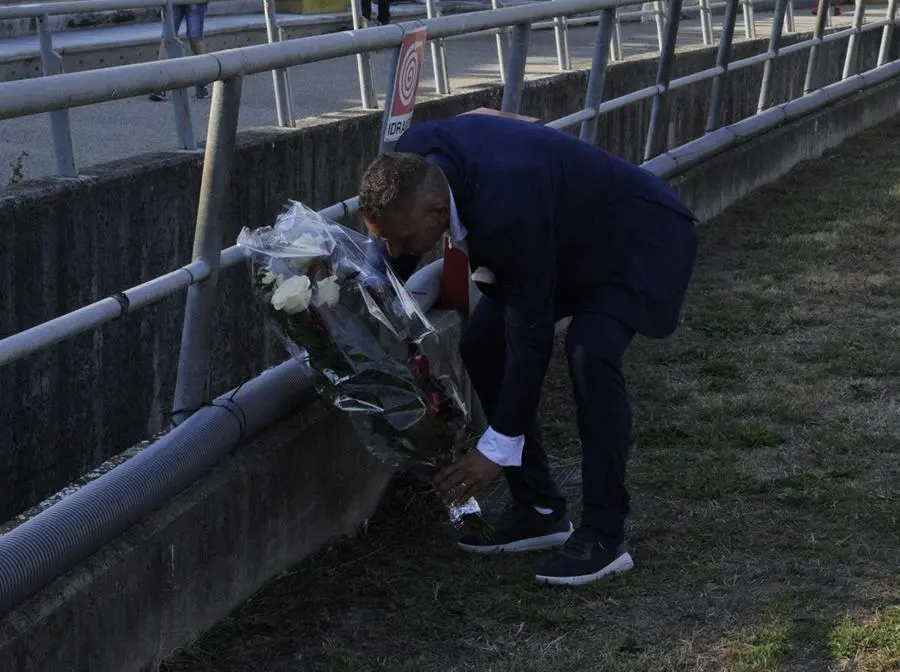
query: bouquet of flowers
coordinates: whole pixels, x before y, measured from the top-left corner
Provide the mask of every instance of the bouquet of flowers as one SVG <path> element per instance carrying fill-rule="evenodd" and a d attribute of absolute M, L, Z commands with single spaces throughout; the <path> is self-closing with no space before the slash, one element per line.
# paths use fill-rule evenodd
<path fill-rule="evenodd" d="M 423 311 L 380 256 L 380 251 L 369 238 L 323 217 L 300 203 L 292 201 L 273 226 L 241 231 L 237 243 L 249 250 L 254 293 L 267 305 L 267 315 L 278 336 L 292 356 L 306 363 L 315 375 L 317 391 L 336 408 L 347 413 L 359 437 L 368 450 L 385 461 L 428 480 L 460 456 L 468 418 L 454 371 L 435 331 Z M 462 506 L 449 507 L 450 520 L 460 526 L 469 515 L 480 516 L 480 508 L 474 498 Z"/>

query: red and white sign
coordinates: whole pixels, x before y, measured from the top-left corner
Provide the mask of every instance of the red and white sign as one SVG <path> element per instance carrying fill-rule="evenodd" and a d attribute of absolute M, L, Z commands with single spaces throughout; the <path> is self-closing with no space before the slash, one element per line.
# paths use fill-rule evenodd
<path fill-rule="evenodd" d="M 426 28 L 422 27 L 406 33 L 401 46 L 398 63 L 391 100 L 391 105 L 385 130 L 384 141 L 389 142 L 396 141 L 409 126 L 412 118 L 419 81 L 424 62 L 424 50 L 426 39 Z"/>

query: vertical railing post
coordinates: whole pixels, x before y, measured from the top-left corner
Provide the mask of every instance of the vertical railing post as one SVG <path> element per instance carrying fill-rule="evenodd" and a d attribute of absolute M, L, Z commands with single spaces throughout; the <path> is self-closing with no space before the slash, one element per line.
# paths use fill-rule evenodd
<path fill-rule="evenodd" d="M 612 60 L 617 61 L 623 60 L 623 51 L 621 31 L 621 25 L 618 16 L 618 6 L 614 10 L 614 28 L 612 36 L 612 40 L 610 46 L 610 55 Z"/>
<path fill-rule="evenodd" d="M 744 34 L 746 39 L 751 39 L 755 37 L 755 23 L 753 19 L 753 9 L 751 0 L 742 0 L 742 5 L 744 29 Z"/>
<path fill-rule="evenodd" d="M 564 16 L 554 18 L 554 34 L 557 53 L 558 67 L 560 71 L 567 71 L 571 69 L 570 60 L 570 56 L 568 40 L 568 35 L 567 18 Z"/>
<path fill-rule="evenodd" d="M 596 112 L 601 102 L 608 63 L 609 48 L 614 31 L 614 26 L 616 22 L 616 8 L 606 8 L 601 10 L 585 99 L 585 108 L 594 110 L 595 114 L 593 118 L 583 121 L 580 128 L 580 138 L 592 145 L 596 144 L 597 131 L 599 116 Z"/>
<path fill-rule="evenodd" d="M 356 54 L 362 108 L 367 109 L 376 109 L 377 107 L 373 77 L 373 68 L 371 54 L 367 52 Z M 351 0 L 351 15 L 354 32 L 360 30 L 362 26 L 361 8 L 360 0 Z"/>
<path fill-rule="evenodd" d="M 505 81 L 501 106 L 501 111 L 513 113 L 518 113 L 520 108 L 524 81 L 530 34 L 530 23 L 516 24 L 513 28 L 506 71 Z"/>
<path fill-rule="evenodd" d="M 506 70 L 508 45 L 509 37 L 507 28 L 499 28 L 496 34 L 496 41 L 498 60 L 501 79 L 502 83 L 506 84 Z M 491 0 L 492 9 L 498 9 L 502 8 L 502 4 L 501 0 Z"/>
<path fill-rule="evenodd" d="M 206 263 L 209 269 L 209 276 L 188 288 L 174 400 L 173 420 L 178 425 L 209 399 L 210 352 L 222 237 L 221 223 L 230 194 L 242 87 L 242 79 L 238 77 L 224 81 L 216 81 L 214 85 L 196 224 L 192 258 Z"/>
<path fill-rule="evenodd" d="M 294 127 L 295 123 L 290 112 L 290 91 L 288 86 L 286 69 L 272 70 L 272 75 L 278 125 L 282 127 Z M 268 43 L 281 41 L 275 14 L 276 11 L 273 0 L 263 0 L 264 12 Z"/>
<path fill-rule="evenodd" d="M 296 124 L 294 115 L 292 95 L 289 93 L 294 89 L 292 89 L 289 69 L 284 69 L 284 80 L 286 88 L 289 94 L 286 98 L 288 115 L 291 122 L 291 127 L 296 127 Z M 284 41 L 288 39 L 284 28 L 279 26 L 278 31 L 278 37 L 279 41 Z"/>
<path fill-rule="evenodd" d="M 659 51 L 662 52 L 664 47 L 664 4 L 659 0 L 653 2 L 654 19 L 656 26 Z"/>
<path fill-rule="evenodd" d="M 49 112 L 53 147 L 55 156 L 57 175 L 70 178 L 77 177 L 69 113 L 69 108 Z M 62 74 L 62 59 L 53 49 L 48 14 L 43 14 L 38 17 L 38 26 L 42 67 L 42 76 L 48 76 Z"/>
<path fill-rule="evenodd" d="M 811 45 L 809 52 L 807 68 L 804 83 L 803 96 L 819 88 L 821 78 L 820 77 L 818 56 L 822 46 L 821 43 Z M 813 35 L 814 39 L 821 40 L 823 36 L 830 7 L 830 0 L 818 0 L 818 13 Z"/>
<path fill-rule="evenodd" d="M 707 46 L 713 44 L 713 39 L 711 27 L 711 22 L 708 21 L 711 11 L 709 8 L 709 0 L 698 0 L 699 13 L 699 17 L 701 21 L 701 29 L 703 44 Z"/>
<path fill-rule="evenodd" d="M 435 90 L 438 94 L 444 95 L 450 93 L 449 79 L 447 70 L 445 44 L 443 38 L 430 41 L 430 47 L 434 72 Z M 437 18 L 439 15 L 435 0 L 426 0 L 427 19 Z"/>
<path fill-rule="evenodd" d="M 882 37 L 879 50 L 877 66 L 885 65 L 889 57 L 890 49 L 894 27 L 894 20 L 896 15 L 897 5 L 897 0 L 889 0 L 886 14 L 886 18 L 891 22 L 883 28 Z"/>
<path fill-rule="evenodd" d="M 785 15 L 784 28 L 788 31 L 786 32 L 792 33 L 796 31 L 794 16 L 793 0 L 787 0 L 787 6 Z"/>
<path fill-rule="evenodd" d="M 177 89 L 172 92 L 173 108 L 175 119 L 176 130 L 179 146 L 183 149 L 191 151 L 198 149 L 192 123 L 192 113 L 189 94 L 187 89 Z M 167 58 L 180 58 L 184 56 L 184 46 L 177 37 L 174 25 L 172 3 L 170 2 L 162 8 L 163 16 L 163 39 L 165 43 Z"/>
<path fill-rule="evenodd" d="M 849 37 L 846 56 L 841 79 L 845 79 L 857 72 L 858 68 L 857 57 L 860 34 L 860 30 L 863 24 L 865 13 L 865 0 L 856 0 L 855 9 L 852 24 L 852 32 Z"/>
<path fill-rule="evenodd" d="M 724 89 L 726 84 L 737 14 L 739 0 L 727 0 L 722 28 L 716 60 L 716 65 L 724 70 L 712 80 L 709 106 L 705 132 L 710 132 L 719 128 L 721 121 Z"/>
<path fill-rule="evenodd" d="M 768 47 L 768 53 L 774 53 L 777 57 L 765 62 L 758 103 L 757 112 L 761 112 L 768 108 L 771 103 L 772 87 L 778 52 L 780 45 L 785 13 L 791 0 L 776 0 L 773 22 Z"/>
<path fill-rule="evenodd" d="M 656 84 L 660 91 L 653 99 L 644 156 L 644 160 L 648 160 L 664 150 L 666 143 L 666 136 L 668 124 L 668 87 L 670 82 L 682 6 L 682 0 L 671 0 L 668 13 L 666 19 L 664 44 L 660 54 Z"/>
<path fill-rule="evenodd" d="M 710 0 L 704 0 L 706 8 L 706 19 L 709 33 L 710 37 L 710 44 L 714 43 L 715 39 L 715 34 L 711 4 Z"/>

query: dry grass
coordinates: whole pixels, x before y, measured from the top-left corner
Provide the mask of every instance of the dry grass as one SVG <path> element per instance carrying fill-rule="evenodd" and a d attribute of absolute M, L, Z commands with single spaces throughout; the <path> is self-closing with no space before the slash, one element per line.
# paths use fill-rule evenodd
<path fill-rule="evenodd" d="M 432 497 L 418 486 L 398 485 L 361 537 L 335 545 L 266 588 L 193 646 L 163 666 L 168 672 L 325 670 L 634 671 L 698 670 L 883 671 L 900 669 L 900 328 L 900 121 L 872 130 L 837 153 L 801 167 L 703 228 L 700 257 L 682 328 L 669 342 L 637 342 L 627 368 L 636 403 L 635 442 L 630 480 L 635 512 L 628 531 L 638 565 L 632 574 L 584 589 L 559 589 L 533 584 L 532 573 L 540 557 L 473 558 L 457 552 L 449 542 Z M 560 458 L 571 459 L 579 451 L 563 357 L 558 352 L 544 392 L 545 436 Z"/>

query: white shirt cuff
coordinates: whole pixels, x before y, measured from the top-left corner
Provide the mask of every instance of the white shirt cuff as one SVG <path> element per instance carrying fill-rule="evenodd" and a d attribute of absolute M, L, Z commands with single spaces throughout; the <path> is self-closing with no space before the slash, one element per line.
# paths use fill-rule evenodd
<path fill-rule="evenodd" d="M 504 467 L 515 466 L 521 466 L 522 456 L 525 439 L 524 435 L 512 437 L 501 434 L 489 426 L 477 443 L 477 450 L 494 463 Z"/>

